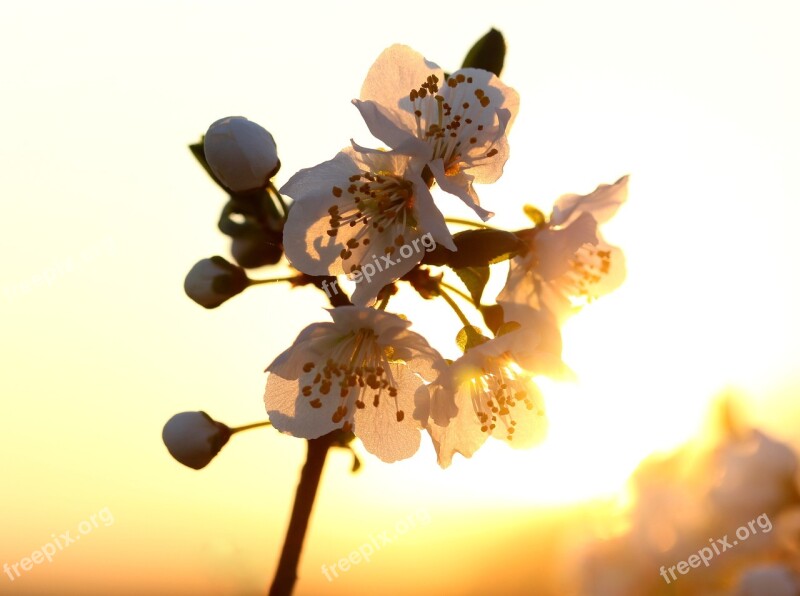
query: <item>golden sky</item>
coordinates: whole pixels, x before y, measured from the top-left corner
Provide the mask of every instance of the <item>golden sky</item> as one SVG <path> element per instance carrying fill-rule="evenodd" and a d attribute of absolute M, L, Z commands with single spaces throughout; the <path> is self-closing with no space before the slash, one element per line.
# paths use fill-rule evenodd
<path fill-rule="evenodd" d="M 509 47 L 503 79 L 522 95 L 504 177 L 479 193 L 499 225 L 518 226 L 526 201 L 548 211 L 559 194 L 587 191 L 631 173 L 630 200 L 604 232 L 627 254 L 629 274 L 624 288 L 584 310 L 564 331 L 565 359 L 581 378 L 574 386 L 543 383 L 552 436 L 540 449 L 516 453 L 497 443 L 441 472 L 427 443 L 412 460 L 388 466 L 366 454 L 364 471 L 353 477 L 344 451 L 330 457 L 302 563 L 297 594 L 401 593 L 421 584 L 432 593 L 482 594 L 491 585 L 521 595 L 532 567 L 516 560 L 500 584 L 488 583 L 508 549 L 543 529 L 536 516 L 549 508 L 617 495 L 628 474 L 647 453 L 673 447 L 697 430 L 711 395 L 731 385 L 750 395 L 754 417 L 777 435 L 791 439 L 800 418 L 792 399 L 800 386 L 796 223 L 800 215 L 797 170 L 800 160 L 797 6 L 791 2 L 588 2 L 334 3 L 198 2 L 7 2 L 0 7 L 0 164 L 0 251 L 0 322 L 2 326 L 0 564 L 16 562 L 106 508 L 114 517 L 13 582 L 0 574 L 2 594 L 260 594 L 274 570 L 303 456 L 303 442 L 263 429 L 238 436 L 206 470 L 194 473 L 170 459 L 160 439 L 162 425 L 174 412 L 201 409 L 232 426 L 263 419 L 263 368 L 310 322 L 323 319 L 324 296 L 308 289 L 254 288 L 215 311 L 204 311 L 182 294 L 184 275 L 199 258 L 228 253 L 226 240 L 214 227 L 225 198 L 186 149 L 219 117 L 241 114 L 266 126 L 276 139 L 282 164 L 278 185 L 299 169 L 329 159 L 352 138 L 367 144 L 371 139 L 351 102 L 374 58 L 391 43 L 406 43 L 449 70 L 457 68 L 469 45 L 493 25 L 504 33 Z M 319 569 L 420 510 L 431 518 L 365 564 L 329 583 Z M 451 357 L 457 321 L 441 304 L 420 304 L 409 297 L 391 305 L 413 311 L 416 328 L 452 327 L 433 341 Z M 468 215 L 458 201 L 442 197 L 442 209 L 455 216 Z"/>

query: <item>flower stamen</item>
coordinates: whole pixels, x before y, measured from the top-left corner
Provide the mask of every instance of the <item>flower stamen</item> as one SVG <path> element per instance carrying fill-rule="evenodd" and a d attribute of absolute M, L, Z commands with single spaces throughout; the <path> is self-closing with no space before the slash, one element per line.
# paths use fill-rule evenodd
<path fill-rule="evenodd" d="M 412 183 L 397 175 L 386 172 L 375 173 L 364 171 L 349 178 L 350 185 L 344 190 L 336 186 L 332 187 L 331 194 L 340 201 L 328 208 L 328 236 L 336 237 L 340 228 L 347 226 L 361 228 L 346 243 L 339 255 L 344 262 L 352 259 L 354 249 L 371 244 L 369 235 L 375 231 L 382 235 L 388 229 L 398 228 L 403 231 L 409 224 L 415 225 L 416 220 L 413 212 L 415 201 Z M 344 270 L 352 272 L 360 269 L 356 263 L 349 266 L 343 264 Z"/>
<path fill-rule="evenodd" d="M 314 374 L 315 364 L 307 361 L 302 367 L 304 374 L 301 378 L 301 396 L 309 399 L 309 404 L 313 408 L 320 408 L 323 404 L 322 399 L 338 399 L 339 403 L 331 416 L 332 423 L 339 424 L 345 420 L 353 409 L 365 409 L 370 402 L 375 409 L 381 405 L 381 399 L 385 394 L 394 401 L 397 422 L 403 422 L 405 414 L 397 405 L 398 390 L 392 375 L 386 355 L 377 343 L 375 334 L 371 329 L 362 328 L 344 338 L 328 359 L 321 371 Z M 338 389 L 336 398 L 328 397 L 333 386 Z M 367 398 L 371 393 L 372 399 Z"/>
<path fill-rule="evenodd" d="M 468 141 L 467 153 L 478 144 L 479 133 L 483 131 L 484 125 L 476 123 L 487 120 L 483 110 L 492 109 L 492 101 L 483 88 L 472 88 L 473 80 L 461 73 L 449 78 L 440 95 L 438 86 L 439 78 L 432 74 L 419 88 L 410 90 L 409 96 L 416 121 L 418 138 L 427 141 L 432 147 L 431 159 L 443 158 L 446 175 L 456 175 L 462 167 L 462 145 Z M 483 139 L 483 145 L 488 140 L 488 145 L 484 153 L 484 157 L 492 157 L 499 152 L 493 146 L 493 139 Z M 468 94 L 472 90 L 473 100 Z M 473 154 L 473 159 L 481 156 Z"/>

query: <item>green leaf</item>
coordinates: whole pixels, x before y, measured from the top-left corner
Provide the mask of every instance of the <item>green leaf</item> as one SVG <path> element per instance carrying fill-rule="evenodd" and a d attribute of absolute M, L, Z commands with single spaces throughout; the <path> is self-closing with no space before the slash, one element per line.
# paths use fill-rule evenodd
<path fill-rule="evenodd" d="M 259 210 L 259 204 L 245 201 L 241 201 L 232 196 L 223 208 L 218 223 L 218 227 L 221 232 L 231 237 L 238 237 L 250 233 L 257 233 L 262 229 L 259 220 L 260 213 Z M 234 215 L 239 217 L 234 219 Z"/>
<path fill-rule="evenodd" d="M 546 218 L 543 212 L 531 205 L 527 204 L 522 208 L 525 214 L 537 227 L 542 225 L 546 222 Z"/>
<path fill-rule="evenodd" d="M 456 246 L 457 251 L 452 251 L 438 244 L 432 252 L 426 252 L 421 263 L 428 265 L 447 266 L 455 269 L 486 266 L 506 260 L 515 256 L 526 249 L 525 243 L 513 232 L 495 229 L 476 229 L 459 232 L 453 236 L 453 241 Z"/>
<path fill-rule="evenodd" d="M 502 34 L 493 28 L 474 44 L 467 54 L 461 68 L 476 68 L 486 70 L 493 73 L 499 77 L 503 67 L 506 50 L 506 45 Z"/>
<path fill-rule="evenodd" d="M 215 176 L 207 162 L 205 157 L 203 141 L 204 137 L 201 137 L 201 142 L 189 145 L 189 148 L 193 155 L 208 174 L 223 190 L 228 191 L 219 179 Z"/>
<path fill-rule="evenodd" d="M 467 267 L 454 270 L 465 285 L 469 291 L 475 306 L 480 306 L 481 299 L 483 291 L 490 277 L 490 268 L 487 266 L 480 266 L 476 267 Z"/>
<path fill-rule="evenodd" d="M 506 334 L 521 328 L 521 324 L 516 321 L 509 321 L 503 323 L 499 326 L 495 332 L 495 336 L 498 337 Z"/>
<path fill-rule="evenodd" d="M 453 240 L 458 250 L 450 258 L 448 264 L 453 268 L 473 267 L 491 265 L 508 259 L 517 254 L 522 247 L 522 243 L 514 233 L 504 230 L 484 229 L 462 231 L 454 235 Z"/>
<path fill-rule="evenodd" d="M 283 208 L 279 208 L 276 202 L 280 202 L 277 191 L 273 188 L 261 189 L 239 193 L 231 192 L 215 175 L 206 161 L 204 150 L 204 136 L 199 143 L 189 145 L 190 150 L 196 159 L 218 186 L 230 194 L 232 201 L 248 202 L 261 205 L 261 213 L 250 213 L 257 216 L 262 220 L 267 222 L 269 228 L 276 231 L 281 230 L 286 217 Z M 270 176 L 274 176 L 281 166 L 279 161 L 275 170 Z M 223 230 L 223 233 L 231 235 Z"/>
<path fill-rule="evenodd" d="M 462 328 L 458 333 L 456 337 L 456 342 L 460 349 L 465 352 L 489 340 L 484 336 L 479 328 L 471 325 Z"/>
<path fill-rule="evenodd" d="M 504 313 L 502 306 L 498 304 L 491 305 L 485 305 L 480 307 L 481 314 L 482 314 L 487 327 L 496 335 L 500 327 L 503 325 Z"/>

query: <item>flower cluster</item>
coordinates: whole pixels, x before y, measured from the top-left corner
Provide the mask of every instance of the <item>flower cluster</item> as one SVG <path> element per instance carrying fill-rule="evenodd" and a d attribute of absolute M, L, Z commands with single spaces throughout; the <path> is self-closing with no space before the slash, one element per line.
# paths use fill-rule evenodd
<path fill-rule="evenodd" d="M 493 214 L 482 208 L 472 182 L 493 182 L 499 178 L 508 157 L 507 134 L 519 105 L 518 95 L 491 72 L 466 67 L 445 78 L 444 72 L 407 46 L 394 45 L 380 55 L 368 73 L 359 100 L 353 100 L 371 132 L 391 149 L 387 151 L 369 149 L 356 145 L 344 149 L 331 160 L 296 173 L 280 191 L 296 200 L 286 223 L 285 245 L 287 258 L 297 269 L 313 275 L 351 274 L 362 269 L 374 256 L 391 255 L 411 239 L 430 233 L 439 245 L 456 251 L 451 234 L 428 188 L 434 181 L 447 192 L 460 198 L 485 220 Z M 421 258 L 404 260 L 369 285 L 360 285 L 352 298 L 354 303 L 364 306 L 374 302 L 381 287 L 404 275 L 420 262 Z"/>
<path fill-rule="evenodd" d="M 493 73 L 468 63 L 450 75 L 407 46 L 395 45 L 384 51 L 371 67 L 355 104 L 371 134 L 385 146 L 369 149 L 352 141 L 331 159 L 293 174 L 279 191 L 269 182 L 280 166 L 271 134 L 243 118 L 226 118 L 213 124 L 205 139 L 204 164 L 238 207 L 233 212 L 261 226 L 258 233 L 270 237 L 278 252 L 253 266 L 276 263 L 275 255 L 283 254 L 298 274 L 284 280 L 326 288 L 340 276 L 360 280 L 349 299 L 343 292 L 331 296 L 330 322 L 311 323 L 269 366 L 264 398 L 271 425 L 286 434 L 311 439 L 335 432 L 354 433 L 368 451 L 389 463 L 415 454 L 423 433 L 429 434 L 442 467 L 449 466 L 456 452 L 468 458 L 491 436 L 523 448 L 543 439 L 546 429 L 545 402 L 533 379 L 539 374 L 562 378 L 572 374 L 561 359 L 560 325 L 584 304 L 616 288 L 626 275 L 622 252 L 604 241 L 599 229 L 627 198 L 627 176 L 586 195 L 565 195 L 557 200 L 549 218 L 530 206 L 525 210 L 535 225 L 516 231 L 498 230 L 484 224 L 494 213 L 481 204 L 475 185 L 497 182 L 509 156 L 508 136 L 520 105 L 518 93 L 499 79 L 499 66 Z M 406 317 L 385 310 L 400 281 L 409 283 L 423 299 L 443 298 L 462 322 L 456 340 L 464 355 L 454 361 L 446 361 Z M 215 307 L 250 285 L 273 280 L 251 281 L 241 269 L 217 257 L 197 264 L 185 282 L 188 295 L 207 307 Z M 473 210 L 480 221 L 448 220 L 440 209 L 439 191 L 457 197 Z M 482 302 L 491 265 L 508 261 L 508 280 L 493 303 Z M 450 292 L 472 304 L 485 326 L 475 327 Z M 245 234 L 232 220 L 219 227 L 235 239 Z M 466 287 L 463 292 L 443 279 L 452 270 Z M 456 234 L 448 224 L 474 227 Z M 267 208 L 257 208 L 259 197 L 268 197 Z M 410 250 L 422 240 L 427 250 Z M 283 194 L 294 200 L 286 209 Z M 249 266 L 233 253 L 241 267 Z"/>

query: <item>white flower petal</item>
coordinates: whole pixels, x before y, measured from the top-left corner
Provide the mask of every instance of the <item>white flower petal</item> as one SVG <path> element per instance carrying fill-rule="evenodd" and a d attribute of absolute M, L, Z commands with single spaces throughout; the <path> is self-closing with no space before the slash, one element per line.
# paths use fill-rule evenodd
<path fill-rule="evenodd" d="M 444 72 L 435 64 L 428 61 L 420 54 L 408 46 L 397 44 L 389 47 L 380 54 L 370 69 L 361 90 L 360 99 L 367 101 L 372 101 L 394 111 L 407 130 L 414 130 L 415 124 L 408 92 L 419 87 L 432 74 L 440 80 L 444 81 Z"/>
<path fill-rule="evenodd" d="M 512 338 L 512 342 L 507 351 L 512 353 L 517 364 L 525 370 L 535 375 L 542 374 L 555 379 L 564 380 L 574 379 L 574 374 L 562 360 L 563 343 L 558 320 L 547 310 L 539 311 L 520 304 L 500 303 L 503 308 L 505 322 L 518 322 L 522 326 L 516 331 L 506 334 Z M 536 342 L 532 337 L 535 333 Z"/>
<path fill-rule="evenodd" d="M 457 80 L 463 76 L 463 82 L 455 88 L 447 87 L 444 94 L 449 105 L 471 106 L 461 111 L 460 125 L 456 130 L 457 136 L 452 138 L 461 146 L 450 160 L 444 155 L 448 171 L 457 169 L 465 171 L 477 183 L 493 183 L 501 176 L 509 154 L 507 135 L 516 116 L 519 105 L 519 95 L 492 73 L 476 69 L 462 69 L 452 74 L 451 79 Z M 476 93 L 482 94 L 481 98 L 473 97 Z M 486 107 L 481 104 L 486 101 Z M 469 100 L 461 103 L 463 99 Z"/>
<path fill-rule="evenodd" d="M 418 418 L 428 417 L 426 428 L 431 436 L 442 466 L 447 467 L 456 451 L 468 458 L 480 447 L 489 435 L 506 441 L 516 448 L 527 447 L 542 439 L 547 427 L 541 393 L 532 380 L 533 375 L 559 366 L 561 343 L 558 327 L 552 321 L 529 309 L 519 309 L 504 320 L 517 322 L 519 327 L 470 349 L 449 368 L 436 383 L 428 388 L 428 394 L 417 392 Z"/>
<path fill-rule="evenodd" d="M 485 220 L 489 213 L 477 207 L 479 203 L 472 187 L 473 182 L 493 182 L 499 178 L 508 155 L 507 135 L 519 107 L 519 95 L 490 72 L 478 69 L 461 69 L 446 79 L 440 69 L 406 46 L 393 46 L 380 55 L 368 74 L 362 89 L 361 100 L 354 101 L 373 135 L 380 139 L 395 151 L 407 153 L 427 163 L 442 160 L 442 173 L 436 179 L 446 191 L 460 197 Z"/>
<path fill-rule="evenodd" d="M 341 257 L 342 245 L 335 238 L 328 235 L 330 215 L 328 209 L 337 202 L 321 196 L 299 200 L 293 203 L 284 227 L 283 240 L 286 257 L 292 266 L 306 274 L 318 276 L 325 275 L 335 275 L 343 273 Z"/>
<path fill-rule="evenodd" d="M 294 436 L 309 439 L 318 438 L 342 426 L 333 422 L 333 415 L 339 405 L 338 400 L 328 399 L 319 399 L 320 407 L 315 408 L 310 405 L 311 400 L 298 398 L 302 381 L 286 379 L 272 372 L 268 378 L 264 396 L 266 408 L 270 421 L 274 427 L 280 431 Z"/>
<path fill-rule="evenodd" d="M 271 422 L 280 430 L 296 436 L 314 438 L 338 428 L 352 428 L 368 449 L 387 462 L 411 456 L 418 449 L 420 422 L 414 419 L 414 394 L 422 382 L 422 375 L 433 378 L 434 372 L 445 369 L 445 363 L 421 336 L 408 330 L 409 322 L 395 315 L 374 309 L 355 306 L 346 306 L 328 310 L 334 322 L 326 324 L 315 324 L 300 334 L 297 341 L 268 367 L 269 375 L 265 392 L 265 401 Z"/>
<path fill-rule="evenodd" d="M 416 207 L 420 220 L 425 222 L 425 230 L 429 232 L 438 245 L 440 244 L 452 251 L 457 251 L 457 248 L 452 238 L 452 235 L 446 224 L 444 216 L 435 205 L 433 198 L 428 188 L 421 179 L 415 185 L 417 202 Z M 429 250 L 433 250 L 436 246 L 431 246 Z"/>
<path fill-rule="evenodd" d="M 504 305 L 513 303 L 524 304 L 552 313 L 559 321 L 563 322 L 574 314 L 580 311 L 582 307 L 619 287 L 624 280 L 626 275 L 624 255 L 620 249 L 603 244 L 594 247 L 587 245 L 581 248 L 575 255 L 573 260 L 574 264 L 565 274 L 547 282 L 543 281 L 536 275 L 519 268 L 515 273 L 514 279 L 509 275 L 509 283 L 513 290 L 504 291 L 497 301 Z"/>
<path fill-rule="evenodd" d="M 504 119 L 505 132 L 511 127 L 519 109 L 520 98 L 516 90 L 504 83 L 499 77 L 488 71 L 472 68 L 464 68 L 456 71 L 450 76 L 458 78 L 460 74 L 467 78 L 472 78 L 473 82 L 467 85 L 468 94 L 475 95 L 475 89 L 482 88 L 490 98 L 493 109 L 508 111 L 508 116 Z"/>
<path fill-rule="evenodd" d="M 287 258 L 299 270 L 312 275 L 345 274 L 357 283 L 352 302 L 361 305 L 371 304 L 383 286 L 401 277 L 419 263 L 431 247 L 426 237 L 433 238 L 434 234 L 446 245 L 455 248 L 443 217 L 433 204 L 430 194 L 409 155 L 371 150 L 360 152 L 349 146 L 334 159 L 297 174 L 284 187 L 283 191 L 295 198 L 284 229 L 284 244 Z"/>
<path fill-rule="evenodd" d="M 451 418 L 446 426 L 434 424 L 429 425 L 428 430 L 437 453 L 439 465 L 443 468 L 449 467 L 452 462 L 453 454 L 458 453 L 469 459 L 485 442 L 489 434 L 480 430 L 481 424 L 474 410 L 469 385 L 463 383 L 456 393 L 454 399 L 458 414 Z"/>
<path fill-rule="evenodd" d="M 354 417 L 354 431 L 367 450 L 386 462 L 393 462 L 410 457 L 417 451 L 421 440 L 420 435 L 419 424 L 413 417 L 415 392 L 421 384 L 420 379 L 407 370 L 404 366 L 390 365 L 393 379 L 398 389 L 397 398 L 383 395 L 377 407 L 370 401 L 365 400 L 365 407 L 356 410 Z M 389 403 L 383 403 L 385 399 Z"/>
<path fill-rule="evenodd" d="M 372 101 L 351 100 L 360 112 L 372 135 L 392 148 L 402 148 L 404 152 L 410 155 L 415 155 L 425 158 L 431 152 L 426 143 L 422 142 L 413 135 L 410 130 L 398 124 L 398 120 L 403 120 L 397 114 Z"/>
<path fill-rule="evenodd" d="M 332 186 L 341 182 L 342 178 L 346 178 L 359 171 L 355 164 L 352 151 L 343 150 L 332 159 L 310 168 L 302 169 L 296 173 L 281 187 L 280 192 L 289 196 L 296 200 L 302 200 L 311 196 L 316 196 L 329 193 Z"/>
<path fill-rule="evenodd" d="M 603 296 L 615 290 L 620 287 L 626 278 L 627 274 L 625 254 L 620 248 L 607 244 L 601 240 L 593 251 L 588 251 L 592 254 L 579 253 L 579 258 L 587 260 L 591 259 L 598 260 L 597 254 L 606 253 L 607 257 L 602 259 L 609 264 L 604 273 L 592 285 L 592 300 Z"/>
<path fill-rule="evenodd" d="M 452 176 L 446 176 L 442 160 L 438 159 L 428 164 L 430 169 L 433 174 L 436 181 L 443 190 L 458 197 L 480 217 L 484 221 L 490 219 L 495 214 L 480 207 L 478 198 L 472 187 L 472 179 L 468 174 L 461 172 Z"/>
<path fill-rule="evenodd" d="M 410 257 L 404 257 L 401 253 L 401 248 L 406 246 L 413 247 L 415 242 L 417 247 L 422 247 L 420 240 L 421 236 L 418 232 L 397 226 L 397 233 L 393 241 L 391 229 L 386 233 L 376 237 L 372 244 L 367 248 L 362 245 L 352 250 L 352 262 L 359 264 L 359 269 L 357 273 L 350 273 L 349 278 L 357 282 L 356 287 L 351 297 L 352 303 L 361 306 L 373 304 L 380 290 L 386 285 L 391 283 L 406 274 L 418 264 L 424 255 L 424 250 L 403 250 Z"/>
<path fill-rule="evenodd" d="M 598 186 L 596 190 L 587 195 L 568 194 L 560 197 L 555 204 L 550 220 L 551 225 L 562 226 L 566 225 L 573 221 L 583 213 L 590 213 L 599 224 L 605 223 L 613 216 L 621 205 L 627 200 L 629 176 L 626 175 L 610 185 L 603 184 Z"/>
<path fill-rule="evenodd" d="M 394 347 L 394 357 L 401 359 L 407 363 L 410 369 L 426 381 L 431 382 L 437 379 L 446 370 L 446 365 L 437 350 L 433 348 L 423 336 L 409 329 L 395 327 L 381 335 L 380 340 L 385 343 Z"/>
<path fill-rule="evenodd" d="M 327 310 L 340 334 L 363 327 L 372 329 L 381 343 L 388 343 L 386 334 L 398 329 L 406 329 L 410 326 L 410 322 L 395 315 L 378 310 L 353 306 L 344 306 Z"/>
<path fill-rule="evenodd" d="M 514 426 L 509 425 L 501 417 L 491 435 L 495 438 L 503 440 L 516 449 L 522 449 L 529 448 L 542 442 L 546 437 L 548 426 L 542 394 L 534 382 L 526 378 L 520 382 L 525 385 L 527 396 L 533 405 L 530 409 L 526 407 L 515 408 L 514 417 Z M 513 435 L 508 433 L 513 427 Z"/>
<path fill-rule="evenodd" d="M 497 138 L 487 141 L 489 149 L 478 152 L 477 150 L 468 155 L 461 164 L 459 170 L 470 176 L 471 181 L 483 184 L 493 183 L 499 179 L 504 171 L 504 167 L 509 155 L 509 145 L 506 136 L 498 134 Z"/>
<path fill-rule="evenodd" d="M 419 162 L 410 162 L 408 155 L 397 150 L 389 151 L 381 151 L 362 147 L 351 140 L 352 145 L 357 155 L 363 159 L 364 167 L 373 171 L 405 171 L 404 177 L 414 184 L 415 206 L 419 221 L 424 223 L 424 230 L 430 232 L 437 244 L 441 244 L 453 251 L 457 250 L 443 215 L 436 205 L 428 187 L 424 182 L 418 171 Z M 425 249 L 433 250 L 434 246 Z"/>
<path fill-rule="evenodd" d="M 431 397 L 428 385 L 421 384 L 415 392 L 414 399 L 414 406 L 413 417 L 423 428 L 427 427 L 430 416 L 431 408 Z"/>
<path fill-rule="evenodd" d="M 283 352 L 266 368 L 266 372 L 274 372 L 286 379 L 298 379 L 303 373 L 302 368 L 303 364 L 308 361 L 310 356 L 318 356 L 325 353 L 331 343 L 339 335 L 335 323 L 326 322 L 312 323 L 312 324 L 303 329 L 295 340 L 292 346 Z"/>
<path fill-rule="evenodd" d="M 538 259 L 537 272 L 544 281 L 550 281 L 566 273 L 570 266 L 570 262 L 581 247 L 586 244 L 597 245 L 597 223 L 592 215 L 588 213 L 583 213 L 568 226 L 560 229 L 545 229 L 536 234 L 534 241 L 534 252 Z"/>
<path fill-rule="evenodd" d="M 455 395 L 449 377 L 446 372 L 434 383 L 420 386 L 415 394 L 415 405 L 414 418 L 426 429 L 433 425 L 444 427 L 458 414 L 459 410 L 455 402 Z"/>
<path fill-rule="evenodd" d="M 284 249 L 288 260 L 299 270 L 311 275 L 337 274 L 342 272 L 341 263 L 338 257 L 342 248 L 335 238 L 328 234 L 330 214 L 329 209 L 334 205 L 345 205 L 345 201 L 337 201 L 331 192 L 334 187 L 340 188 L 349 177 L 360 173 L 350 153 L 343 151 L 334 158 L 311 168 L 300 170 L 281 188 L 281 193 L 296 199 L 290 209 L 284 228 L 283 239 Z"/>
<path fill-rule="evenodd" d="M 516 304 L 526 305 L 535 309 L 552 313 L 561 323 L 579 310 L 582 305 L 614 290 L 624 281 L 626 273 L 624 255 L 619 249 L 604 242 L 597 225 L 612 216 L 627 197 L 627 175 L 612 185 L 600 185 L 594 192 L 584 196 L 566 195 L 560 198 L 546 227 L 535 228 L 528 239 L 529 253 L 512 258 L 506 285 L 498 296 L 498 302 L 506 306 Z"/>

